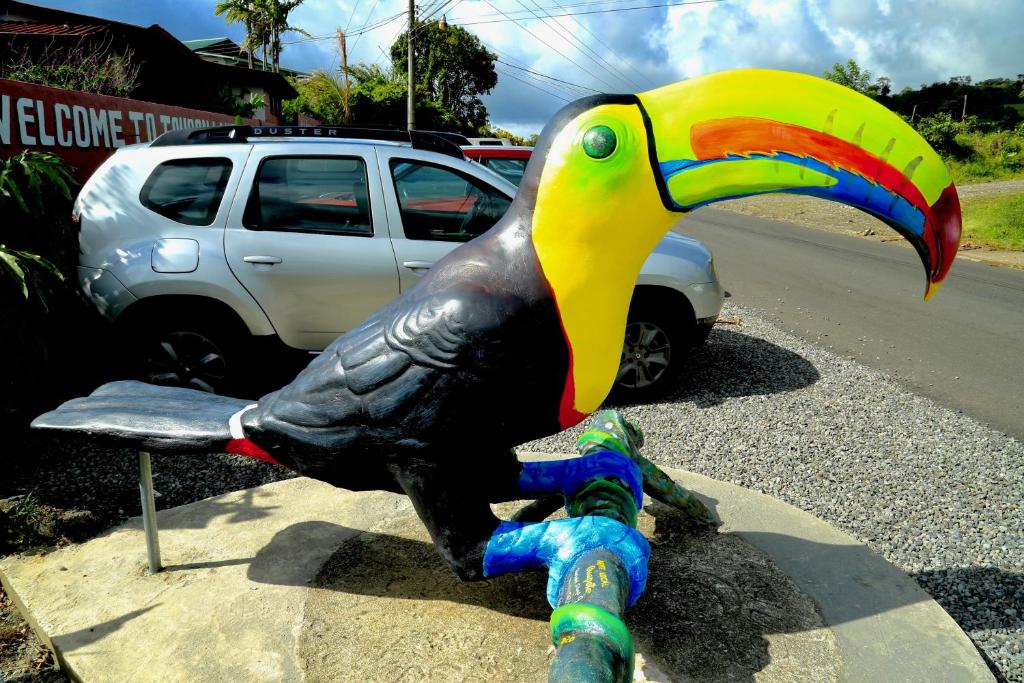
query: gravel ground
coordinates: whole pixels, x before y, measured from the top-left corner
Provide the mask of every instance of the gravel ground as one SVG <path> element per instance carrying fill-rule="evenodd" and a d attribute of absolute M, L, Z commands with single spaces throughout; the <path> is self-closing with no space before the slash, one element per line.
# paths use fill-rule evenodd
<path fill-rule="evenodd" d="M 662 403 L 623 408 L 647 433 L 645 455 L 666 465 L 683 468 L 766 493 L 817 515 L 848 532 L 914 577 L 958 622 L 1007 681 L 1024 681 L 1024 520 L 1024 445 L 901 388 L 893 379 L 814 346 L 759 320 L 757 313 L 729 305 L 722 315 L 738 317 L 742 325 L 719 325 L 669 398 Z M 32 491 L 41 505 L 79 512 L 65 537 L 76 540 L 138 512 L 135 453 L 82 445 L 68 446 L 41 439 L 23 445 L 17 460 L 28 464 L 0 486 L 0 498 Z M 153 458 L 159 509 L 291 476 L 275 467 L 224 454 Z M 526 445 L 529 450 L 572 451 L 577 430 Z M 81 510 L 90 518 L 83 526 Z"/>
<path fill-rule="evenodd" d="M 943 606 L 1008 681 L 1024 681 L 1024 520 L 1024 444 L 903 389 L 892 378 L 807 343 L 760 320 L 755 312 L 728 305 L 723 316 L 738 316 L 743 326 L 718 326 L 673 394 L 661 404 L 624 407 L 623 412 L 645 430 L 645 456 L 666 465 L 686 469 L 772 495 L 818 516 L 849 533 L 912 576 Z M 579 428 L 527 445 L 528 450 L 572 452 Z"/>

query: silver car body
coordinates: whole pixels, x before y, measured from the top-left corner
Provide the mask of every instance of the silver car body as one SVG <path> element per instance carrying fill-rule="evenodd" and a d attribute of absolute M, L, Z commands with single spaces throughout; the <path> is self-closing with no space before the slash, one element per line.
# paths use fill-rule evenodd
<path fill-rule="evenodd" d="M 245 143 L 166 146 L 133 145 L 118 150 L 92 175 L 81 191 L 74 208 L 81 226 L 80 286 L 102 312 L 114 320 L 141 299 L 165 295 L 196 296 L 216 299 L 230 307 L 253 336 L 276 335 L 286 344 L 297 349 L 320 350 L 340 334 L 358 325 L 366 316 L 415 283 L 431 265 L 459 244 L 452 242 L 407 239 L 403 231 L 395 185 L 390 178 L 390 159 L 420 160 L 448 167 L 479 180 L 511 198 L 517 188 L 481 165 L 398 143 L 366 141 L 271 139 Z M 293 232 L 254 231 L 244 227 L 242 216 L 260 161 L 268 156 L 291 155 L 357 156 L 366 162 L 373 238 Z M 140 190 L 159 163 L 193 157 L 223 157 L 233 164 L 222 200 L 211 226 L 187 226 L 155 213 L 140 203 Z M 670 288 L 686 296 L 698 322 L 717 318 L 724 294 L 716 276 L 711 253 L 700 242 L 670 233 L 647 259 L 637 284 Z"/>

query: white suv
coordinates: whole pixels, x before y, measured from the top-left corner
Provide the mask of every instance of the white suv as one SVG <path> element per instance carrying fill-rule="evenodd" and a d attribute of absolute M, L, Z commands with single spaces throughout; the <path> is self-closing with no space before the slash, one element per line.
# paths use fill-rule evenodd
<path fill-rule="evenodd" d="M 240 126 L 167 133 L 151 143 L 121 148 L 96 171 L 82 189 L 74 208 L 81 228 L 80 283 L 100 311 L 126 328 L 142 376 L 153 382 L 230 392 L 263 341 L 315 353 L 407 288 L 450 250 L 490 228 L 506 212 L 517 187 L 477 163 L 468 162 L 454 143 L 426 133 L 359 129 Z M 679 367 L 687 346 L 703 340 L 719 314 L 723 297 L 710 252 L 699 242 L 670 233 L 647 260 L 635 290 L 617 388 L 638 395 L 658 391 Z"/>

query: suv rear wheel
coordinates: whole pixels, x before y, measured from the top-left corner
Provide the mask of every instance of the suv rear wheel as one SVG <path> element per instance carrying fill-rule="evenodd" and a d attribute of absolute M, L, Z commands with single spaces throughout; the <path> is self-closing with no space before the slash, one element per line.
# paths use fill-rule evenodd
<path fill-rule="evenodd" d="M 213 393 L 221 393 L 227 389 L 234 360 L 228 352 L 229 345 L 218 335 L 211 334 L 209 330 L 184 328 L 178 329 L 173 326 L 145 336 L 141 350 L 143 363 L 141 368 L 145 381 L 160 385 L 185 387 Z"/>
<path fill-rule="evenodd" d="M 142 381 L 165 386 L 177 386 L 219 394 L 230 394 L 241 389 L 250 335 L 233 311 L 214 302 L 196 298 L 178 298 L 173 301 L 160 302 L 136 311 L 129 310 L 121 321 L 125 333 L 122 337 L 126 343 L 125 353 L 131 374 Z"/>

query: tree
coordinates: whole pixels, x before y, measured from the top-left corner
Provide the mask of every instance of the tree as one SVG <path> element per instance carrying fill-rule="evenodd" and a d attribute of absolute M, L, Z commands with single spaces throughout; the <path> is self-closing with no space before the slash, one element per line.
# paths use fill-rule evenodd
<path fill-rule="evenodd" d="M 293 120 L 300 114 L 310 117 L 328 125 L 335 125 L 341 123 L 343 107 L 339 90 L 338 79 L 323 71 L 315 71 L 306 79 L 288 79 L 299 94 L 298 98 L 285 101 L 282 105 L 282 112 L 286 119 Z"/>
<path fill-rule="evenodd" d="M 852 57 L 845 65 L 838 63 L 834 63 L 831 69 L 823 74 L 826 79 L 857 91 L 866 94 L 871 85 L 871 72 L 860 67 Z"/>
<path fill-rule="evenodd" d="M 281 38 L 284 33 L 294 32 L 308 38 L 310 34 L 302 29 L 288 24 L 288 17 L 290 12 L 300 5 L 305 0 L 266 0 L 267 19 L 269 27 L 269 45 L 274 71 L 280 73 L 280 55 L 282 51 L 282 43 Z"/>
<path fill-rule="evenodd" d="M 253 69 L 253 54 L 257 46 L 255 26 L 257 18 L 256 4 L 254 0 L 224 0 L 215 5 L 214 12 L 217 17 L 223 15 L 228 24 L 240 23 L 244 25 L 246 36 L 243 40 L 241 47 L 246 50 L 248 59 L 248 68 Z"/>
<path fill-rule="evenodd" d="M 520 146 L 534 146 L 539 136 L 538 134 L 533 134 L 527 137 L 518 136 L 511 132 L 500 128 L 494 127 L 488 125 L 480 128 L 478 132 L 480 137 L 495 137 L 509 140 L 513 145 Z"/>
<path fill-rule="evenodd" d="M 498 82 L 494 64 L 497 56 L 486 49 L 477 37 L 460 27 L 450 26 L 443 27 L 435 22 L 421 22 L 416 25 L 413 43 L 416 80 L 433 102 L 450 115 L 451 127 L 463 132 L 472 133 L 487 123 L 487 111 L 479 96 L 489 93 Z M 391 47 L 392 70 L 399 82 L 406 78 L 407 60 L 407 33 L 402 33 Z"/>
<path fill-rule="evenodd" d="M 246 36 L 241 46 L 248 52 L 249 68 L 253 68 L 252 54 L 259 49 L 263 71 L 267 69 L 268 58 L 273 71 L 280 72 L 280 57 L 282 50 L 282 34 L 289 32 L 295 32 L 308 37 L 308 33 L 302 29 L 288 25 L 288 15 L 305 0 L 223 0 L 215 6 L 214 13 L 218 16 L 224 15 L 226 21 L 230 24 L 241 23 L 245 26 Z"/>
<path fill-rule="evenodd" d="M 879 76 L 876 81 L 872 83 L 872 74 L 869 70 L 861 68 L 852 57 L 844 64 L 834 63 L 831 69 L 823 74 L 826 79 L 857 91 L 875 99 L 887 98 L 891 92 L 891 79 L 886 76 Z"/>

